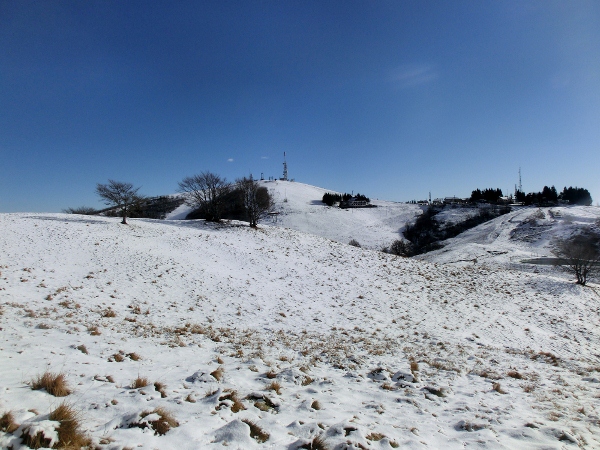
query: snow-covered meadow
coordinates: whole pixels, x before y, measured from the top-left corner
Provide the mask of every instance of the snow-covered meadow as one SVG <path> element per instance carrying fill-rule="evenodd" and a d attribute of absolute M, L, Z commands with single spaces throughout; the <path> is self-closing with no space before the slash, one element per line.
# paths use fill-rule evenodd
<path fill-rule="evenodd" d="M 582 288 L 557 270 L 524 271 L 509 265 L 474 262 L 455 264 L 463 249 L 500 244 L 498 239 L 442 249 L 436 258 L 448 258 L 447 263 L 410 260 L 345 244 L 350 236 L 376 248 L 388 235 L 369 238 L 368 227 L 339 230 L 349 225 L 332 214 L 354 217 L 359 211 L 335 211 L 318 204 L 295 229 L 264 224 L 255 230 L 235 221 L 218 225 L 195 221 L 132 219 L 126 227 L 118 219 L 57 214 L 0 214 L 0 415 L 11 411 L 17 430 L 0 433 L 0 447 L 20 448 L 25 433 L 37 431 L 52 437 L 57 425 L 47 415 L 64 401 L 78 411 L 83 429 L 99 449 L 289 448 L 481 448 L 524 449 L 599 448 L 600 442 L 600 297 L 593 286 Z M 31 390 L 32 380 L 46 372 L 63 373 L 72 392 L 67 397 L 54 397 L 44 390 Z M 503 227 L 516 227 L 526 219 L 503 216 L 479 227 L 496 227 L 485 236 L 503 236 Z M 177 424 L 161 435 L 152 428 L 162 411 L 168 411 Z M 571 222 L 598 219 L 597 208 L 571 209 Z M 301 214 L 293 198 L 308 195 L 287 191 L 289 213 L 280 215 L 283 222 Z M 506 237 L 505 249 L 512 245 L 535 252 L 539 241 Z M 387 222 L 388 229 L 400 228 L 413 212 L 408 209 Z M 337 231 L 309 234 L 313 216 Z M 504 258 L 501 251 L 485 247 L 484 254 Z M 378 229 L 388 215 L 370 219 Z M 383 215 L 384 207 L 364 211 Z"/>

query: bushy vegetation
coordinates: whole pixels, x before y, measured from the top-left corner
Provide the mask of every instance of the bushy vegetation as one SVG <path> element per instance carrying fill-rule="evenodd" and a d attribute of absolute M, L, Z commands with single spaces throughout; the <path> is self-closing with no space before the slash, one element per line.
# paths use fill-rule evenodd
<path fill-rule="evenodd" d="M 424 253 L 438 249 L 442 247 L 440 241 L 454 237 L 467 230 L 501 215 L 510 212 L 510 208 L 506 207 L 493 207 L 495 208 L 480 209 L 477 214 L 459 223 L 448 225 L 442 228 L 439 222 L 434 218 L 438 211 L 433 208 L 429 208 L 418 217 L 414 224 L 407 224 L 403 232 L 404 236 L 410 243 L 410 245 L 406 244 L 401 241 L 394 241 L 399 242 L 394 251 L 390 250 L 391 253 L 398 254 L 402 256 L 410 256 Z"/>
<path fill-rule="evenodd" d="M 587 189 L 575 187 L 564 187 L 562 192 L 559 194 L 554 186 L 551 187 L 545 186 L 541 192 L 533 192 L 526 194 L 521 191 L 516 191 L 515 200 L 526 205 L 540 205 L 538 206 L 554 205 L 561 201 L 574 205 L 581 205 L 588 206 L 592 204 L 592 199 L 591 195 Z"/>
<path fill-rule="evenodd" d="M 482 191 L 479 189 L 473 190 L 470 199 L 470 201 L 474 203 L 478 202 L 483 201 L 494 204 L 498 202 L 503 195 L 502 190 L 498 188 L 497 189 L 489 188 Z"/>
<path fill-rule="evenodd" d="M 342 194 L 332 193 L 325 193 L 322 198 L 322 202 L 332 207 L 334 203 L 346 202 L 353 197 L 360 201 L 364 201 L 369 203 L 371 199 L 362 194 L 358 193 L 354 195 L 346 193 Z"/>

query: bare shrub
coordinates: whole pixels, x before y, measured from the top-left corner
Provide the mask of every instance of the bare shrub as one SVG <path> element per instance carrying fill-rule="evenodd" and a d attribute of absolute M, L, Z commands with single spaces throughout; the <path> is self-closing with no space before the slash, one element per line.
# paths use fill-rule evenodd
<path fill-rule="evenodd" d="M 246 423 L 250 428 L 250 436 L 260 443 L 264 443 L 269 439 L 270 435 L 257 425 L 254 421 L 247 419 L 242 419 L 242 422 Z"/>
<path fill-rule="evenodd" d="M 72 392 L 67 383 L 65 375 L 62 373 L 55 374 L 50 372 L 46 372 L 31 381 L 31 388 L 34 390 L 38 390 L 45 389 L 50 394 L 56 397 L 63 397 L 68 395 Z"/>
<path fill-rule="evenodd" d="M 361 247 L 360 243 L 356 240 L 355 239 L 351 239 L 349 242 L 349 245 L 352 246 L 359 248 L 361 248 Z"/>
<path fill-rule="evenodd" d="M 558 238 L 554 240 L 553 244 L 552 253 L 558 258 L 555 264 L 562 267 L 567 271 L 575 275 L 578 284 L 585 286 L 589 278 L 595 276 L 600 269 L 600 234 L 590 229 L 586 229 L 568 238 L 562 239 Z"/>

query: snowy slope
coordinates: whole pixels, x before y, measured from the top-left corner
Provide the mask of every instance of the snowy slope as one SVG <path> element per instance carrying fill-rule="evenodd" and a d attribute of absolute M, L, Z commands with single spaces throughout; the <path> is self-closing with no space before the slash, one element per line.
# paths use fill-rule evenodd
<path fill-rule="evenodd" d="M 364 248 L 379 249 L 389 246 L 393 241 L 401 237 L 401 232 L 406 223 L 411 221 L 422 212 L 419 206 L 371 199 L 376 208 L 342 209 L 335 207 L 329 207 L 321 202 L 324 193 L 333 191 L 297 182 L 277 181 L 261 181 L 262 185 L 268 188 L 271 193 L 276 205 L 274 210 L 281 214 L 275 219 L 265 219 L 264 223 L 274 226 L 284 227 L 324 237 L 339 242 L 346 243 L 355 238 Z M 166 219 L 183 219 L 191 210 L 190 206 L 183 205 L 168 215 Z"/>
<path fill-rule="evenodd" d="M 444 242 L 442 249 L 419 256 L 418 259 L 434 262 L 461 265 L 469 264 L 486 265 L 490 267 L 521 268 L 521 261 L 529 258 L 546 257 L 551 256 L 551 243 L 554 238 L 567 236 L 584 226 L 590 226 L 600 219 L 600 208 L 589 206 L 574 206 L 568 207 L 534 208 L 521 208 L 478 226 Z M 538 267 L 537 270 L 547 270 L 548 268 Z"/>
<path fill-rule="evenodd" d="M 600 447 L 598 406 L 600 359 L 599 296 L 591 289 L 577 286 L 562 276 L 441 265 L 403 259 L 284 228 L 261 226 L 257 231 L 236 223 L 213 225 L 198 221 L 161 221 L 132 219 L 129 226 L 120 225 L 117 219 L 55 214 L 1 214 L 0 219 L 0 329 L 0 414 L 11 410 L 21 430 L 31 424 L 53 425 L 44 418 L 62 401 L 43 391 L 32 391 L 27 384 L 43 371 L 63 372 L 74 392 L 65 398 L 80 412 L 85 430 L 100 448 L 194 449 L 199 448 L 299 448 L 320 436 L 330 448 L 428 448 L 461 449 L 466 446 L 499 449 Z M 180 425 L 162 436 L 133 425 L 142 421 L 141 414 L 159 407 L 169 409 Z M 243 420 L 252 420 L 270 436 L 263 444 L 251 436 L 249 426 Z M 0 447 L 19 444 L 19 433 L 0 433 Z M 133 388 L 130 383 L 139 375 L 151 381 L 147 387 Z M 165 384 L 163 398 L 154 382 Z"/>

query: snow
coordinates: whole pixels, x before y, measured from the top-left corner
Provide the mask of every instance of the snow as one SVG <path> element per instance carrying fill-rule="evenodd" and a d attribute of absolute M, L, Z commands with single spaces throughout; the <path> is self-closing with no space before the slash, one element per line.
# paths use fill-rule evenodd
<path fill-rule="evenodd" d="M 514 258 L 547 252 L 551 236 L 569 233 L 579 224 L 592 224 L 599 216 L 597 208 L 558 208 L 533 222 L 531 209 L 512 212 L 449 241 L 447 247 L 416 261 L 346 244 L 351 237 L 372 248 L 387 243 L 416 211 L 412 206 L 380 201 L 381 209 L 342 211 L 314 203 L 325 190 L 297 183 L 273 181 L 274 192 L 283 192 L 281 222 L 253 229 L 234 221 L 218 225 L 197 221 L 130 219 L 130 225 L 119 225 L 119 219 L 58 214 L 0 214 L 0 332 L 0 414 L 11 410 L 18 424 L 42 420 L 65 399 L 81 413 L 83 427 L 99 448 L 195 449 L 200 448 L 298 448 L 321 436 L 330 448 L 482 448 L 501 449 L 600 447 L 598 399 L 600 392 L 600 308 L 596 285 L 582 288 L 551 266 L 537 272 L 522 269 Z M 28 382 L 45 371 L 65 374 L 74 393 L 62 400 L 29 388 Z M 163 435 L 133 425 L 143 415 L 148 423 L 158 408 L 168 410 L 179 425 Z M 269 437 L 263 444 L 251 436 L 247 421 L 255 422 Z M 134 389 L 132 383 L 138 377 L 147 377 L 149 385 Z M 16 436 L 0 431 L 0 442 L 7 443 Z M 475 256 L 478 262 L 456 262 Z"/>
<path fill-rule="evenodd" d="M 358 241 L 362 247 L 379 250 L 383 247 L 388 247 L 393 241 L 402 237 L 401 233 L 407 222 L 411 222 L 422 213 L 421 208 L 415 205 L 371 199 L 371 203 L 377 208 L 357 208 L 341 209 L 336 206 L 330 207 L 321 202 L 324 193 L 336 193 L 334 191 L 296 182 L 277 180 L 259 182 L 268 189 L 275 201 L 276 206 L 273 211 L 279 214 L 266 219 L 262 223 L 274 226 L 287 228 L 324 237 L 345 244 L 354 239 Z M 184 204 L 168 215 L 167 219 L 184 219 L 192 208 Z"/>

